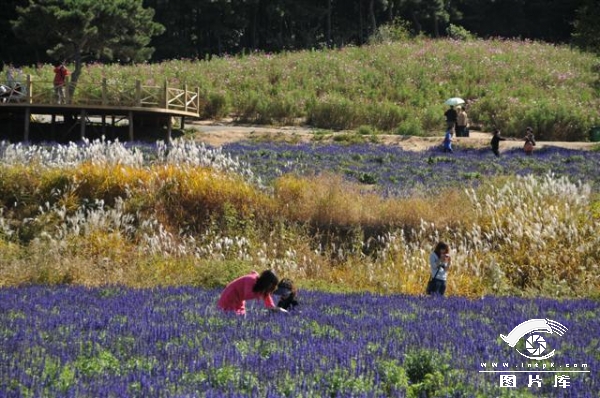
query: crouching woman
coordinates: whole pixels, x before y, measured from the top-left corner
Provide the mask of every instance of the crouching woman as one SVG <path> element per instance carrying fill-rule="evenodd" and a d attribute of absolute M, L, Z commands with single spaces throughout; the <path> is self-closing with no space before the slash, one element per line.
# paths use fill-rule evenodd
<path fill-rule="evenodd" d="M 270 270 L 266 270 L 259 275 L 255 270 L 249 274 L 238 278 L 228 284 L 222 292 L 217 304 L 219 308 L 227 312 L 231 311 L 238 315 L 245 315 L 246 311 L 245 306 L 247 300 L 257 299 L 263 300 L 267 309 L 278 312 L 286 312 L 283 308 L 276 307 L 271 295 L 276 290 L 279 281 L 275 273 Z"/>

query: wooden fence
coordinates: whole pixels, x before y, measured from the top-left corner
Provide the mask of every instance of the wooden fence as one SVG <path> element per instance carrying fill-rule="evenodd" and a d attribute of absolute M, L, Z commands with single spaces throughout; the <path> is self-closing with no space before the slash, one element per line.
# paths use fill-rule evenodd
<path fill-rule="evenodd" d="M 164 109 L 187 113 L 191 115 L 199 115 L 201 102 L 199 88 L 191 91 L 186 84 L 183 88 L 170 87 L 166 81 L 160 86 L 142 85 L 140 81 L 136 81 L 134 85 L 123 85 L 116 82 L 110 82 L 104 79 L 99 83 L 89 82 L 78 82 L 73 94 L 71 83 L 67 80 L 64 87 L 65 97 L 65 105 L 80 105 L 110 107 L 114 108 L 127 107 Z M 57 99 L 53 82 L 35 81 L 28 74 L 24 93 L 17 99 L 21 102 L 32 104 L 49 105 L 54 104 L 59 105 Z"/>

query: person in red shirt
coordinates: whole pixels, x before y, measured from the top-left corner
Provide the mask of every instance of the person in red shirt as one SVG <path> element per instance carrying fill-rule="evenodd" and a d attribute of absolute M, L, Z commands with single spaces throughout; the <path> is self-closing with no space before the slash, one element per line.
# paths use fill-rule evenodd
<path fill-rule="evenodd" d="M 276 306 L 270 294 L 276 290 L 279 281 L 275 273 L 270 270 L 266 270 L 259 275 L 256 271 L 244 276 L 240 277 L 229 283 L 221 294 L 217 304 L 219 308 L 225 311 L 232 311 L 239 315 L 245 315 L 245 304 L 246 300 L 257 299 L 262 299 L 268 309 L 278 312 L 288 312 L 285 310 Z"/>
<path fill-rule="evenodd" d="M 66 81 L 66 76 L 68 76 L 69 72 L 65 66 L 59 62 L 54 63 L 54 74 L 55 74 L 53 83 L 56 97 L 58 104 L 66 104 L 65 95 L 65 91 L 64 89 Z"/>

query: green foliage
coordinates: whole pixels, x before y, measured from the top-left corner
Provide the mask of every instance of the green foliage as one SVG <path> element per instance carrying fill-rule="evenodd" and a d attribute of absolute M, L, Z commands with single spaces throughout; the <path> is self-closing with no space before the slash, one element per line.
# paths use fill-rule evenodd
<path fill-rule="evenodd" d="M 257 377 L 251 373 L 244 371 L 233 365 L 226 365 L 216 368 L 211 368 L 206 374 L 206 380 L 214 387 L 229 391 L 230 387 L 235 387 L 236 390 L 246 394 L 250 393 L 260 385 Z"/>
<path fill-rule="evenodd" d="M 450 367 L 446 364 L 447 359 L 435 352 L 425 350 L 421 350 L 416 352 L 407 353 L 404 364 L 406 370 L 406 374 L 410 382 L 408 393 L 408 397 L 419 397 L 424 396 L 429 398 L 435 396 L 438 391 L 442 388 L 444 378 L 450 371 Z"/>
<path fill-rule="evenodd" d="M 371 35 L 368 40 L 370 44 L 377 44 L 397 42 L 408 40 L 411 35 L 411 30 L 409 22 L 400 18 L 396 18 L 393 22 L 382 25 L 377 28 L 376 32 Z"/>
<path fill-rule="evenodd" d="M 600 54 L 600 3 L 595 0 L 583 0 L 576 13 L 576 18 L 574 24 L 573 38 L 576 44 L 583 49 Z"/>
<path fill-rule="evenodd" d="M 323 100 L 311 100 L 307 106 L 307 122 L 312 125 L 322 128 L 337 130 L 354 129 L 360 124 L 362 110 L 352 101 L 342 96 L 332 96 Z"/>
<path fill-rule="evenodd" d="M 152 53 L 152 49 L 147 47 L 152 36 L 162 33 L 164 29 L 161 25 L 152 21 L 154 10 L 143 8 L 141 0 L 113 0 L 100 2 L 91 0 L 69 1 L 49 0 L 41 1 L 30 1 L 29 6 L 17 8 L 18 18 L 12 22 L 17 35 L 34 44 L 45 44 L 49 49 L 49 53 L 56 59 L 76 59 L 85 56 L 92 56 L 98 59 L 117 59 L 124 62 L 147 60 Z"/>
<path fill-rule="evenodd" d="M 46 48 L 49 56 L 55 60 L 66 61 L 73 61 L 75 65 L 68 88 L 71 97 L 74 96 L 75 90 L 83 69 L 83 60 L 88 58 L 124 62 L 138 62 L 148 60 L 155 50 L 148 46 L 152 37 L 161 34 L 164 30 L 163 25 L 153 22 L 154 10 L 143 7 L 143 0 L 107 0 L 103 1 L 87 0 L 70 1 L 54 0 L 31 0 L 26 7 L 17 7 L 18 18 L 12 22 L 16 35 L 31 44 Z"/>
<path fill-rule="evenodd" d="M 368 185 L 377 183 L 377 178 L 375 174 L 366 172 L 362 172 L 358 177 L 359 182 L 363 184 L 368 184 Z"/>
<path fill-rule="evenodd" d="M 385 393 L 389 396 L 393 396 L 394 392 L 403 390 L 408 388 L 409 382 L 405 369 L 395 360 L 381 360 L 377 365 L 377 372 L 385 387 Z"/>
<path fill-rule="evenodd" d="M 220 92 L 213 92 L 208 95 L 204 109 L 203 116 L 207 118 L 218 119 L 225 117 L 229 111 L 228 100 L 226 95 Z"/>
<path fill-rule="evenodd" d="M 375 132 L 371 126 L 367 125 L 363 125 L 359 127 L 357 131 L 357 134 L 362 135 L 371 135 L 375 134 Z"/>
<path fill-rule="evenodd" d="M 97 351 L 86 353 L 77 358 L 74 364 L 74 368 L 81 374 L 92 377 L 93 376 L 98 376 L 107 373 L 119 373 L 121 369 L 121 363 L 110 351 L 99 348 Z"/>
<path fill-rule="evenodd" d="M 364 375 L 353 375 L 349 370 L 343 369 L 335 369 L 326 373 L 321 383 L 324 383 L 328 392 L 329 397 L 333 398 L 341 396 L 356 396 L 358 395 L 367 394 L 373 390 L 373 381 Z"/>
<path fill-rule="evenodd" d="M 411 136 L 421 136 L 425 135 L 425 131 L 424 131 L 422 126 L 419 124 L 418 120 L 409 119 L 400 123 L 396 129 L 394 130 L 394 134 L 400 135 Z"/>
<path fill-rule="evenodd" d="M 443 132 L 443 99 L 458 95 L 469 101 L 468 113 L 472 125 L 488 130 L 499 127 L 505 136 L 521 136 L 527 125 L 535 128 L 536 138 L 550 140 L 578 140 L 586 138 L 586 132 L 598 122 L 596 109 L 600 108 L 600 99 L 596 90 L 598 79 L 596 68 L 597 60 L 593 55 L 576 51 L 566 46 L 555 46 L 534 42 L 499 40 L 471 40 L 467 41 L 414 39 L 390 44 L 334 50 L 288 53 L 272 56 L 257 54 L 240 57 L 225 57 L 204 61 L 175 60 L 159 64 L 144 64 L 133 67 L 110 65 L 90 65 L 80 84 L 105 78 L 132 87 L 136 79 L 153 85 L 157 75 L 176 85 L 182 81 L 195 82 L 201 86 L 203 95 L 203 116 L 209 118 L 232 116 L 240 121 L 256 123 L 296 123 L 303 121 L 319 129 L 352 130 L 366 125 L 374 130 L 405 135 L 420 135 Z M 48 81 L 52 80 L 50 67 L 26 70 L 37 80 Z"/>
<path fill-rule="evenodd" d="M 448 29 L 448 33 L 449 37 L 456 40 L 460 40 L 464 41 L 469 40 L 473 40 L 476 38 L 473 34 L 463 27 L 458 25 L 452 24 L 451 23 Z"/>

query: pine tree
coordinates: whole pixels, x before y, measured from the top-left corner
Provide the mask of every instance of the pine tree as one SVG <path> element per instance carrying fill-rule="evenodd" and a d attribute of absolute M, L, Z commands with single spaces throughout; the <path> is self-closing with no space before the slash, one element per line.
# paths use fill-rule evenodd
<path fill-rule="evenodd" d="M 75 66 L 71 80 L 70 90 L 72 95 L 82 71 L 83 62 L 87 59 L 108 60 L 116 60 L 120 62 L 134 62 L 149 59 L 153 51 L 148 45 L 152 37 L 163 32 L 164 26 L 153 22 L 154 10 L 143 7 L 142 0 L 30 0 L 26 7 L 17 7 L 18 18 L 12 22 L 13 30 L 17 36 L 34 45 L 40 45 L 46 48 L 49 55 L 56 60 L 73 62 Z"/>

